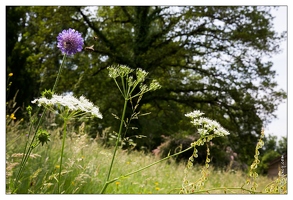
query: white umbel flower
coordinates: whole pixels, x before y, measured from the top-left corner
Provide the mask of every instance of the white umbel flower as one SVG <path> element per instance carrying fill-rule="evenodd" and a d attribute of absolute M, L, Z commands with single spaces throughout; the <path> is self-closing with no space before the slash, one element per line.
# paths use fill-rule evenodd
<path fill-rule="evenodd" d="M 225 136 L 230 134 L 227 130 L 222 127 L 218 122 L 205 117 L 200 117 L 205 113 L 200 112 L 199 110 L 195 110 L 195 111 L 185 114 L 185 116 L 191 118 L 191 123 L 197 127 L 199 127 L 198 130 L 199 134 L 203 136 L 212 133 L 218 136 Z"/>
<path fill-rule="evenodd" d="M 202 111 L 196 110 L 195 111 L 185 114 L 186 117 L 195 118 L 197 118 L 203 115 L 205 113 L 200 112 Z"/>
<path fill-rule="evenodd" d="M 58 95 L 54 94 L 51 99 L 47 99 L 46 97 L 43 97 L 33 100 L 32 103 L 38 103 L 38 106 L 45 105 L 51 106 L 57 104 L 66 107 L 70 110 L 75 111 L 82 111 L 90 114 L 102 119 L 102 115 L 100 112 L 98 107 L 94 106 L 92 102 L 89 101 L 89 100 L 82 96 L 78 99 L 71 95 Z"/>

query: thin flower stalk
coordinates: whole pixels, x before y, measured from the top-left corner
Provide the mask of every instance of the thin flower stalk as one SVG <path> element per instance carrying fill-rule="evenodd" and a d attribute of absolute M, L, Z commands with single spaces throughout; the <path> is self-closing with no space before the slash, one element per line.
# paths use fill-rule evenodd
<path fill-rule="evenodd" d="M 48 110 L 45 108 L 42 113 L 39 119 L 34 132 L 33 137 L 31 140 L 29 146 L 28 144 L 29 140 L 27 141 L 25 146 L 23 155 L 18 173 L 16 177 L 15 184 L 15 191 L 17 188 L 18 182 L 24 168 L 24 167 L 28 160 L 33 149 L 34 149 L 33 144 L 35 141 L 36 136 L 39 128 L 41 124 L 46 111 Z M 56 79 L 54 85 L 52 89 L 52 93 L 53 93 L 58 83 L 64 63 L 66 59 L 66 54 L 64 54 L 61 65 L 60 65 Z M 31 121 L 29 129 L 28 138 L 29 139 L 33 129 L 33 122 Z M 38 108 L 36 112 L 36 116 L 40 112 L 40 108 Z"/>
<path fill-rule="evenodd" d="M 125 99 L 124 104 L 122 115 L 121 119 L 120 124 L 119 130 L 116 142 L 115 147 L 111 161 L 109 169 L 107 175 L 105 183 L 101 191 L 100 190 L 100 194 L 103 194 L 107 187 L 110 182 L 109 182 L 110 176 L 112 169 L 116 154 L 118 147 L 118 146 L 120 139 L 123 126 L 126 110 L 128 100 Z"/>
<path fill-rule="evenodd" d="M 65 142 L 67 130 L 67 123 L 68 119 L 64 119 L 64 124 L 63 133 L 61 152 L 60 165 L 58 179 L 58 193 L 60 193 L 60 189 L 61 175 L 62 170 L 63 158 L 64 152 Z"/>
<path fill-rule="evenodd" d="M 137 79 L 133 81 L 133 76 L 128 75 L 134 71 L 134 70 L 126 66 L 115 66 L 117 67 L 110 66 L 112 67 L 108 67 L 109 73 L 109 77 L 114 79 L 114 81 L 116 84 L 124 99 L 124 105 L 121 118 L 120 119 L 120 125 L 117 138 L 116 137 L 116 142 L 115 147 L 111 161 L 108 173 L 107 172 L 105 183 L 100 193 L 104 193 L 108 185 L 109 184 L 113 182 L 109 181 L 115 158 L 118 147 L 119 142 L 121 139 L 121 135 L 123 127 L 125 117 L 126 110 L 128 101 L 135 97 L 140 96 L 140 99 L 141 98 L 143 94 L 149 91 L 158 89 L 161 87 L 157 81 L 155 85 L 153 81 L 149 87 L 144 84 L 143 83 L 148 73 L 141 69 L 137 69 L 136 71 L 136 75 Z M 140 90 L 137 94 L 133 95 L 132 94 L 134 90 L 140 83 L 141 85 Z M 121 84 L 122 86 L 119 85 L 116 79 L 116 78 L 120 77 L 121 79 Z M 125 135 L 126 135 L 127 127 L 124 134 Z"/>
<path fill-rule="evenodd" d="M 67 54 L 68 55 L 72 55 L 76 53 L 81 51 L 84 44 L 84 41 L 79 32 L 73 29 L 68 29 L 70 30 L 63 30 L 57 37 L 57 42 L 58 40 L 57 46 L 64 55 L 62 61 L 61 65 L 60 65 L 56 79 L 52 89 L 52 93 L 54 93 L 55 89 L 57 86 L 62 69 L 66 59 Z M 46 107 L 42 113 L 39 119 L 35 129 L 33 137 L 31 140 L 30 144 L 28 145 L 29 140 L 27 141 L 25 146 L 24 151 L 19 170 L 16 176 L 13 193 L 16 192 L 18 183 L 19 180 L 25 165 L 26 164 L 31 153 L 34 148 L 34 144 L 37 133 L 40 126 L 42 122 L 44 115 L 46 111 Z M 30 138 L 31 133 L 33 129 L 33 122 L 31 121 L 29 130 L 28 139 Z M 37 114 L 37 116 L 40 111 L 39 107 L 36 113 Z"/>
<path fill-rule="evenodd" d="M 201 188 L 204 184 L 207 178 L 207 176 L 209 165 L 210 160 L 209 155 L 209 149 L 207 145 L 207 155 L 205 165 L 201 171 L 202 175 L 200 179 L 193 183 L 189 183 L 187 179 L 188 168 L 189 169 L 193 166 L 194 158 L 197 158 L 198 156 L 196 147 L 204 145 L 205 143 L 208 144 L 213 138 L 217 137 L 221 137 L 229 135 L 229 132 L 224 129 L 219 123 L 215 121 L 205 117 L 201 116 L 205 114 L 198 110 L 196 110 L 189 113 L 185 114 L 185 116 L 191 118 L 191 123 L 196 127 L 200 137 L 197 141 L 196 141 L 190 144 L 194 149 L 193 156 L 192 154 L 188 160 L 184 173 L 185 174 L 182 183 L 182 187 L 180 191 L 180 193 L 192 193 L 197 189 Z"/>
<path fill-rule="evenodd" d="M 35 100 L 31 102 L 38 105 L 38 106 L 42 106 L 54 112 L 56 107 L 64 121 L 63 130 L 63 135 L 61 151 L 61 155 L 59 172 L 58 181 L 58 193 L 60 193 L 60 184 L 62 168 L 64 153 L 65 141 L 67 133 L 67 125 L 68 121 L 74 118 L 79 117 L 86 114 L 90 114 L 91 115 L 102 119 L 102 115 L 99 111 L 99 108 L 93 105 L 93 103 L 88 100 L 84 97 L 82 96 L 78 99 L 71 95 L 59 95 L 53 94 L 51 98 L 42 97 Z"/>

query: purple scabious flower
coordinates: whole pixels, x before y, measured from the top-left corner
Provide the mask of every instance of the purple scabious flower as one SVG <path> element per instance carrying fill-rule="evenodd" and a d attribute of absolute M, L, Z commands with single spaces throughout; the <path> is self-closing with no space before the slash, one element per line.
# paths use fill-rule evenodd
<path fill-rule="evenodd" d="M 68 55 L 72 55 L 78 52 L 82 51 L 83 47 L 84 41 L 79 32 L 73 29 L 69 28 L 68 30 L 63 30 L 57 37 L 58 42 L 57 46 L 61 51 L 63 53 Z"/>

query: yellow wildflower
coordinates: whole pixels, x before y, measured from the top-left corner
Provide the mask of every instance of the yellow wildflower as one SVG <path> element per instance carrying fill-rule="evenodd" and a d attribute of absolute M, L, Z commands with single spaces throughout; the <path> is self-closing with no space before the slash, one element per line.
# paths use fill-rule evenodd
<path fill-rule="evenodd" d="M 17 118 L 13 115 L 15 114 L 13 112 L 10 116 L 11 119 L 15 120 Z"/>

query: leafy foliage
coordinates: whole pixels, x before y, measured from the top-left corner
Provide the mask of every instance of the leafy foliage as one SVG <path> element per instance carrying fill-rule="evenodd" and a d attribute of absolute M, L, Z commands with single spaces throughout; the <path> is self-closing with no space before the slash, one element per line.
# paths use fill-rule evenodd
<path fill-rule="evenodd" d="M 129 135 L 145 135 L 149 139 L 135 141 L 138 147 L 145 147 L 150 150 L 159 145 L 161 141 L 160 135 L 182 137 L 196 134 L 184 120 L 183 114 L 195 109 L 203 110 L 208 117 L 216 120 L 232 133 L 224 144 L 229 144 L 245 162 L 251 161 L 257 136 L 261 131 L 262 126 L 270 122 L 278 105 L 286 98 L 285 91 L 276 88 L 275 73 L 272 69 L 273 63 L 264 61 L 263 56 L 278 53 L 280 42 L 286 37 L 286 33 L 280 35 L 274 31 L 272 25 L 271 7 L 241 6 L 187 6 L 179 7 L 167 6 L 137 7 L 117 6 L 91 7 L 42 7 L 7 7 L 7 33 L 12 34 L 7 40 L 7 72 L 15 74 L 14 87 L 11 92 L 20 90 L 17 101 L 26 105 L 44 89 L 49 89 L 55 79 L 62 54 L 57 49 L 56 37 L 61 30 L 71 28 L 78 30 L 84 38 L 86 47 L 94 46 L 68 60 L 57 89 L 58 93 L 72 92 L 79 96 L 83 95 L 100 107 L 104 117 L 103 122 L 92 121 L 92 134 L 94 138 L 99 130 L 111 126 L 116 130 L 120 123 L 112 117 L 112 113 L 119 116 L 123 102 L 118 99 L 119 92 L 105 70 L 108 66 L 122 64 L 134 69 L 140 68 L 149 72 L 150 79 L 145 80 L 146 84 L 156 78 L 162 86 L 161 90 L 145 95 L 138 108 L 142 113 L 151 111 L 151 115 L 146 115 L 132 122 L 138 130 L 130 131 Z M 222 146 L 223 141 L 215 140 L 216 145 Z M 131 108 L 125 116 L 130 118 Z M 129 109 L 133 104 L 129 103 Z"/>
<path fill-rule="evenodd" d="M 265 144 L 263 149 L 261 152 L 262 156 L 261 157 L 261 161 L 260 165 L 258 169 L 259 173 L 263 174 L 267 174 L 270 162 L 274 160 L 276 158 L 282 155 L 287 154 L 287 138 L 283 137 L 281 137 L 283 138 L 279 140 L 278 141 L 276 136 L 269 135 L 263 139 Z"/>

